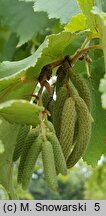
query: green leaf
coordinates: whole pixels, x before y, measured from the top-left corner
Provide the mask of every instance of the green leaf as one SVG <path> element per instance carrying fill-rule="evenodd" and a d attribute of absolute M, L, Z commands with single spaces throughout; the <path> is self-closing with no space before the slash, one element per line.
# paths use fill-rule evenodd
<path fill-rule="evenodd" d="M 8 55 L 8 60 L 11 60 L 11 57 L 15 49 L 16 43 L 16 38 L 10 37 L 12 36 L 8 28 L 7 30 L 7 27 L 4 27 L 3 29 L 1 22 L 0 23 L 0 62 L 4 60 L 5 60 L 5 59 Z M 8 49 L 7 47 L 8 45 Z"/>
<path fill-rule="evenodd" d="M 11 100 L 0 104 L 0 115 L 5 119 L 11 123 L 27 124 L 30 125 L 37 126 L 39 124 L 40 120 L 39 116 L 41 112 L 44 108 L 39 106 L 35 104 L 32 104 L 27 101 L 23 100 Z"/>
<path fill-rule="evenodd" d="M 34 11 L 43 11 L 47 12 L 50 19 L 53 18 L 61 19 L 60 20 L 60 22 L 63 23 L 63 24 L 68 22 L 72 16 L 73 16 L 79 13 L 79 10 L 75 0 L 57 0 L 59 1 L 55 0 L 36 0 L 34 6 Z"/>
<path fill-rule="evenodd" d="M 102 100 L 102 106 L 105 110 L 106 108 L 106 74 L 104 78 L 105 79 L 101 79 L 99 89 L 102 94 L 101 98 Z"/>
<path fill-rule="evenodd" d="M 96 7 L 94 7 L 92 11 L 92 12 L 95 16 L 95 19 L 98 26 L 98 29 L 100 33 L 102 41 L 103 50 L 104 54 L 105 66 L 105 73 L 106 71 L 106 13 L 102 12 L 100 8 Z"/>
<path fill-rule="evenodd" d="M 95 16 L 93 15 L 91 11 L 94 5 L 95 5 L 95 1 L 93 0 L 87 0 L 89 1 L 81 0 L 77 0 L 79 6 L 85 16 L 86 16 L 87 24 L 89 28 L 92 32 L 97 34 L 96 25 Z"/>
<path fill-rule="evenodd" d="M 19 74 L 17 75 L 22 74 L 20 73 L 29 69 L 29 68 L 35 66 L 38 59 L 41 56 L 42 50 L 45 48 L 46 44 L 42 47 L 42 49 L 38 49 L 38 51 L 34 52 L 36 53 L 31 56 L 22 60 L 18 61 L 11 62 L 7 61 L 5 61 L 2 63 L 0 63 L 0 76 L 1 80 L 3 78 L 5 78 L 9 76 L 15 75 Z"/>
<path fill-rule="evenodd" d="M 1 60 L 1 62 L 6 60 L 11 61 L 12 60 L 15 53 L 17 44 L 18 42 L 18 38 L 17 38 L 15 33 L 11 33 L 7 41 L 5 42 L 1 56 L 0 62 Z M 10 31 L 9 32 L 10 34 Z"/>
<path fill-rule="evenodd" d="M 33 2 L 20 2 L 17 0 L 0 0 L 0 17 L 2 17 L 3 23 L 4 25 L 9 26 L 9 27 L 12 32 L 16 32 L 19 37 L 19 45 L 21 45 L 29 40 L 35 35 L 47 26 L 48 26 L 48 19 L 46 14 L 42 12 L 43 13 L 34 13 L 33 8 Z"/>
<path fill-rule="evenodd" d="M 0 102 L 2 102 L 6 101 L 10 99 L 23 99 L 30 100 L 31 98 L 31 96 L 30 96 L 34 91 L 37 84 L 36 80 L 31 80 L 29 79 L 21 73 L 21 74 L 19 77 L 18 75 L 13 77 L 9 77 L 8 79 L 1 79 L 0 82 Z"/>
<path fill-rule="evenodd" d="M 1 140 L 0 141 L 0 153 L 1 155 L 4 151 L 4 146 Z"/>
<path fill-rule="evenodd" d="M 41 68 L 47 64 L 51 63 L 64 57 L 64 52 L 65 48 L 75 40 L 77 40 L 78 36 L 74 34 L 72 34 L 68 32 L 62 32 L 60 33 L 55 35 L 51 35 L 47 37 L 46 38 L 44 42 L 43 42 L 35 53 L 29 57 L 19 61 L 13 62 L 8 62 L 6 61 L 0 64 L 0 78 L 5 78 L 8 76 L 14 75 L 15 74 L 19 74 L 23 71 L 27 71 L 31 67 L 33 67 L 32 70 L 28 72 L 31 73 L 31 71 L 32 71 L 34 77 L 38 78 Z M 36 70 L 36 74 L 35 72 Z"/>
<path fill-rule="evenodd" d="M 22 98 L 26 99 L 26 95 L 31 94 L 34 90 L 34 84 L 36 88 L 37 79 L 40 73 L 42 68 L 46 65 L 52 63 L 61 59 L 64 58 L 66 48 L 73 42 L 79 38 L 79 35 L 72 34 L 69 32 L 61 32 L 61 33 L 54 35 L 52 35 L 48 36 L 35 53 L 31 56 L 27 58 L 20 61 L 12 62 L 4 62 L 0 64 L 0 79 L 1 77 L 0 81 L 0 100 L 1 102 L 6 100 L 13 99 L 18 99 Z M 69 54 L 67 51 L 67 55 Z"/>
<path fill-rule="evenodd" d="M 36 0 L 19 0 L 21 3 L 21 1 L 30 2 L 34 2 Z"/>
<path fill-rule="evenodd" d="M 12 175 L 13 167 L 12 160 L 12 156 L 14 149 L 15 144 L 17 135 L 19 128 L 20 127 L 15 124 L 10 124 L 2 118 L 0 118 L 0 139 L 2 143 L 4 146 L 4 153 L 0 154 L 0 184 L 6 189 L 8 193 L 12 200 L 16 198 L 14 194 L 13 182 Z"/>
<path fill-rule="evenodd" d="M 100 32 L 102 41 L 103 50 L 104 54 L 105 68 L 105 74 L 106 72 L 106 12 L 105 14 L 102 10 L 102 5 L 97 2 L 98 3 L 97 6 L 99 7 L 94 7 L 92 12 L 94 13 L 96 18 L 95 18 L 98 25 L 98 28 Z M 105 110 L 106 108 L 106 78 L 102 79 L 101 78 L 100 86 L 100 90 L 102 93 L 101 100 L 102 98 L 102 106 Z"/>
<path fill-rule="evenodd" d="M 90 143 L 86 152 L 84 156 L 84 160 L 89 164 L 93 166 L 97 165 L 97 163 L 103 153 L 104 154 L 106 155 L 106 146 L 105 142 L 106 136 L 106 111 L 102 108 L 101 103 L 101 95 L 99 91 L 99 86 L 100 80 L 103 76 L 104 72 L 104 62 L 103 58 L 100 58 L 95 61 L 93 61 L 91 68 L 91 75 L 92 79 L 88 81 L 88 84 L 90 88 L 92 96 L 92 116 L 94 120 L 94 121 L 92 124 L 92 134 Z"/>
<path fill-rule="evenodd" d="M 80 31 L 87 29 L 86 19 L 85 15 L 80 13 L 80 14 L 77 15 L 72 17 L 72 18 L 69 22 L 65 27 L 65 30 L 68 31 L 72 32 L 72 33 Z"/>

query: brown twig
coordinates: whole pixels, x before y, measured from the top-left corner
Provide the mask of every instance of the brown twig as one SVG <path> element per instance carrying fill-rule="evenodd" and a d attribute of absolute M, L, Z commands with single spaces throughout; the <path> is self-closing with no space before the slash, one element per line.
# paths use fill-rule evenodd
<path fill-rule="evenodd" d="M 70 57 L 71 65 L 74 65 L 81 55 L 91 50 L 96 49 L 102 49 L 102 46 L 100 45 L 94 45 L 90 46 L 86 48 L 77 50 L 74 55 Z"/>
<path fill-rule="evenodd" d="M 85 48 L 82 48 L 76 51 L 74 55 L 70 56 L 66 57 L 68 56 L 66 56 L 63 58 L 57 61 L 51 63 L 45 66 L 48 67 L 49 67 L 53 69 L 58 66 L 62 65 L 67 58 L 68 58 L 68 59 L 70 63 L 70 65 L 74 65 L 81 56 L 82 55 L 90 51 L 90 50 L 101 49 L 102 49 L 102 46 L 100 45 L 91 45 L 93 46 L 89 46 Z"/>

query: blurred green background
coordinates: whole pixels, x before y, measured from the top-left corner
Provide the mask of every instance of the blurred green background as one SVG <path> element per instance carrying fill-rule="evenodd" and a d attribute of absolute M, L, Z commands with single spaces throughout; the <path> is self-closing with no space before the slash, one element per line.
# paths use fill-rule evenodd
<path fill-rule="evenodd" d="M 75 167 L 68 171 L 68 174 L 65 176 L 59 175 L 58 178 L 58 183 L 59 187 L 58 188 L 58 192 L 52 192 L 48 187 L 44 179 L 43 171 L 41 161 L 41 159 L 39 159 L 35 168 L 29 188 L 27 191 L 23 191 L 21 187 L 16 185 L 18 163 L 15 165 L 14 170 L 15 177 L 14 180 L 17 195 L 20 200 L 72 200 L 85 200 L 87 199 L 92 200 L 96 200 L 100 199 L 101 200 L 105 200 L 106 198 L 106 159 L 102 158 L 100 162 L 96 168 L 91 168 L 91 166 L 88 166 L 81 160 Z M 5 190 L 0 185 L 0 200 L 8 199 L 8 195 L 7 195 Z"/>
<path fill-rule="evenodd" d="M 34 53 L 39 46 L 44 40 L 47 35 L 54 34 L 61 32 L 64 28 L 64 26 L 60 24 L 59 20 L 53 19 L 48 19 L 47 14 L 42 12 L 40 13 L 34 13 L 33 8 L 33 2 L 19 2 L 18 0 L 5 0 L 7 1 L 2 0 L 0 3 L 0 62 L 5 61 L 17 61 L 25 58 L 29 56 Z M 17 172 L 19 161 L 14 165 L 14 183 L 16 188 L 16 192 L 20 200 L 41 199 L 41 200 L 45 199 L 69 200 L 80 200 L 87 199 L 91 200 L 96 199 L 106 199 L 106 159 L 103 157 L 98 166 L 95 168 L 88 166 L 82 161 L 78 162 L 77 166 L 68 171 L 68 175 L 64 176 L 58 175 L 58 183 L 59 187 L 58 192 L 54 192 L 50 191 L 44 179 L 43 170 L 40 158 L 38 162 L 31 180 L 29 190 L 23 192 L 22 188 L 16 185 Z M 0 185 L 0 200 L 7 199 L 9 198 L 5 190 Z M 75 48 L 78 47 L 78 43 L 74 44 Z M 73 50 L 71 46 L 71 53 Z M 28 26 L 27 22 L 30 21 Z M 13 3 L 10 5 L 10 1 Z M 28 19 L 27 21 L 26 16 Z"/>

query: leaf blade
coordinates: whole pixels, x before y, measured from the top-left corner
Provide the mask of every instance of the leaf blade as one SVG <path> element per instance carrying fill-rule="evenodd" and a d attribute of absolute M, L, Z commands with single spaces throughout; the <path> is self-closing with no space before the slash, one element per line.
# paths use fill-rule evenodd
<path fill-rule="evenodd" d="M 26 124 L 36 126 L 38 125 L 40 121 L 39 114 L 40 114 L 42 110 L 43 112 L 43 107 L 37 106 L 39 105 L 29 103 L 28 101 L 22 100 L 11 100 L 0 104 L 0 115 L 4 118 L 11 123 Z"/>

